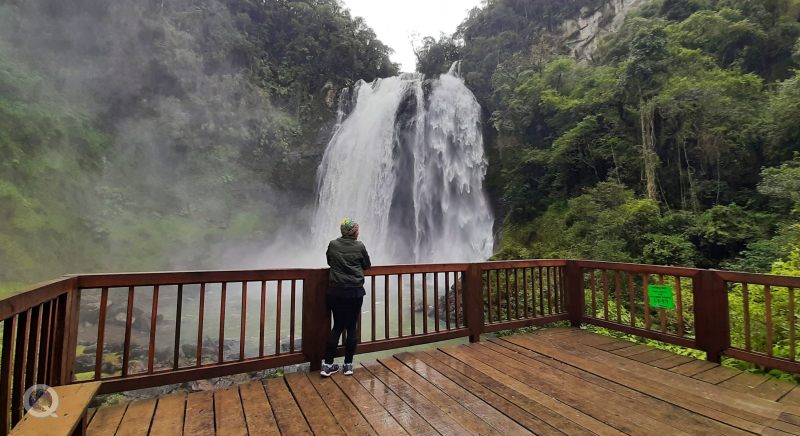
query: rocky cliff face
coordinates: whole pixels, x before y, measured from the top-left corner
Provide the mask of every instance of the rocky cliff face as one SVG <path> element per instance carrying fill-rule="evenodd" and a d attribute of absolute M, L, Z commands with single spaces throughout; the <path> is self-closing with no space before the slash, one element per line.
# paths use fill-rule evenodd
<path fill-rule="evenodd" d="M 606 0 L 596 7 L 583 6 L 578 17 L 566 20 L 562 24 L 560 28 L 564 44 L 569 49 L 572 56 L 581 61 L 590 61 L 597 50 L 599 39 L 604 35 L 616 31 L 622 24 L 629 13 L 649 0 Z"/>

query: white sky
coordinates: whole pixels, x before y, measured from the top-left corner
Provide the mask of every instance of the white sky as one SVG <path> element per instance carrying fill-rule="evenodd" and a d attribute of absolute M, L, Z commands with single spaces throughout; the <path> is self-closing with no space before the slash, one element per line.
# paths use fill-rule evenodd
<path fill-rule="evenodd" d="M 363 17 L 382 42 L 396 51 L 391 57 L 394 62 L 400 63 L 402 71 L 411 72 L 415 70 L 416 62 L 411 43 L 412 38 L 419 40 L 425 36 L 432 36 L 438 39 L 440 33 L 452 34 L 456 28 L 467 16 L 467 11 L 480 4 L 482 0 L 402 0 L 398 1 L 378 0 L 342 0 L 346 7 L 351 10 L 351 15 Z"/>

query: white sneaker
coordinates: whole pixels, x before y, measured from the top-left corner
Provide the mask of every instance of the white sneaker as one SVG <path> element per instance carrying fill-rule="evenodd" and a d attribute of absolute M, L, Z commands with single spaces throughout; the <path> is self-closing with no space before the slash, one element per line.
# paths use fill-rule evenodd
<path fill-rule="evenodd" d="M 339 371 L 340 368 L 338 364 L 335 363 L 330 365 L 324 363 L 323 362 L 321 372 L 320 370 L 320 375 L 324 377 L 329 377 L 333 374 Z"/>

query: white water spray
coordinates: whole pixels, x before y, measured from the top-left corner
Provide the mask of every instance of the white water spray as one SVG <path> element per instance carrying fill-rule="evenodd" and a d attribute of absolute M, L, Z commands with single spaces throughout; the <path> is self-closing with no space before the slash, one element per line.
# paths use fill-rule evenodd
<path fill-rule="evenodd" d="M 348 215 L 360 223 L 361 238 L 370 250 L 376 264 L 434 262 L 450 262 L 484 260 L 492 254 L 493 242 L 492 232 L 493 218 L 482 186 L 487 164 L 484 154 L 479 104 L 458 75 L 456 62 L 447 75 L 427 82 L 421 74 L 406 74 L 369 83 L 359 82 L 351 94 L 343 91 L 340 102 L 340 117 L 318 171 L 318 202 L 313 231 L 314 246 L 322 247 L 339 233 L 337 224 Z"/>

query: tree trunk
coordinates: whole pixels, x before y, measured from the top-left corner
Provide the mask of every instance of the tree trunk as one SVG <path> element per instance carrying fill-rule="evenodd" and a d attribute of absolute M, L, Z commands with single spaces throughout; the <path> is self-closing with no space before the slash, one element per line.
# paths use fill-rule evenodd
<path fill-rule="evenodd" d="M 683 149 L 683 153 L 685 157 L 685 161 L 687 166 L 687 177 L 689 185 L 690 195 L 690 201 L 692 210 L 696 213 L 699 209 L 699 202 L 697 196 L 697 192 L 694 183 L 692 175 L 693 171 L 693 167 L 691 165 L 686 147 L 686 143 L 684 139 L 682 142 Z"/>
<path fill-rule="evenodd" d="M 658 158 L 655 149 L 654 114 L 654 106 L 640 99 L 640 115 L 644 172 L 647 195 L 651 200 L 658 202 L 658 196 L 656 182 L 656 169 Z"/>

